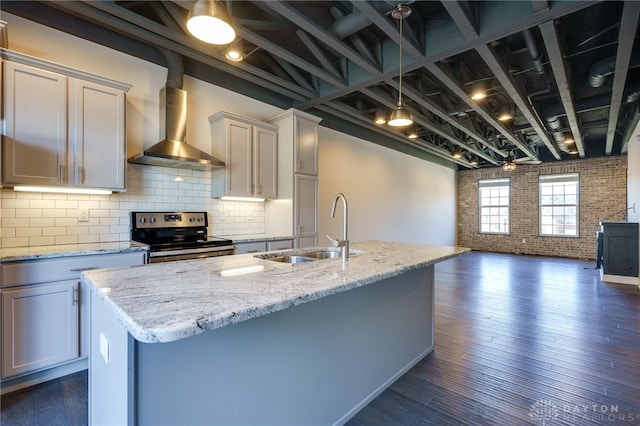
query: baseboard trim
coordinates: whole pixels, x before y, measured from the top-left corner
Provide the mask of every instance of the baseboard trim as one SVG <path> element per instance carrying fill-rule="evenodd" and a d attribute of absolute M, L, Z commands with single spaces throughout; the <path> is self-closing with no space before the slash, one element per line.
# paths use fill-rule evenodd
<path fill-rule="evenodd" d="M 85 358 L 58 366 L 44 370 L 21 376 L 5 379 L 0 382 L 0 394 L 2 395 L 58 378 L 80 371 L 88 369 L 88 360 Z"/>

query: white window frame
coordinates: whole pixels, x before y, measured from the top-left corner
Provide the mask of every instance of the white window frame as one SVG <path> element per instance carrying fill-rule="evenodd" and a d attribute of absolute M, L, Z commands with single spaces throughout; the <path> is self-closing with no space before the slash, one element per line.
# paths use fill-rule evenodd
<path fill-rule="evenodd" d="M 478 204 L 479 208 L 478 223 L 478 233 L 483 234 L 510 235 L 511 219 L 511 187 L 510 178 L 499 178 L 495 179 L 484 179 L 478 181 Z M 491 221 L 487 224 L 483 222 L 483 217 L 498 218 L 506 217 L 507 222 L 503 229 L 499 230 L 483 230 L 483 225 L 491 225 Z M 504 204 L 505 195 L 500 195 L 495 193 L 496 190 L 504 189 L 506 187 L 508 191 L 506 198 L 506 204 Z M 496 195 L 491 195 L 488 197 L 483 197 L 483 191 L 490 191 Z M 507 208 L 507 215 L 499 214 L 500 209 Z M 490 198 L 490 203 L 486 205 L 483 204 L 483 199 Z M 489 214 L 483 214 L 486 208 L 489 210 Z M 501 229 L 503 225 L 498 224 Z"/>
<path fill-rule="evenodd" d="M 568 174 L 539 175 L 539 236 L 551 237 L 579 238 L 580 234 L 579 223 L 579 201 L 580 185 L 578 172 Z M 575 225 L 575 234 L 566 234 L 565 226 L 568 225 Z M 555 223 L 554 218 L 565 218 L 572 218 L 566 223 Z M 571 202 L 571 187 L 575 184 L 575 202 Z M 567 209 L 575 208 L 575 216 L 566 213 Z M 552 193 L 548 194 L 548 188 L 552 188 Z M 555 194 L 556 199 L 552 198 Z M 566 198 L 569 197 L 569 203 Z M 569 193 L 565 192 L 569 189 Z M 575 221 L 575 224 L 570 222 Z"/>

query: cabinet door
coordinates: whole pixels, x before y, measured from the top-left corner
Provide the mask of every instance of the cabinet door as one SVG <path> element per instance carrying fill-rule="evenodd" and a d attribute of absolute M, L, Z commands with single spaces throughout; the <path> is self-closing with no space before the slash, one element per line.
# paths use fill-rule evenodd
<path fill-rule="evenodd" d="M 293 241 L 291 240 L 281 240 L 279 241 L 271 241 L 267 242 L 267 251 L 283 250 L 292 249 L 293 247 Z"/>
<path fill-rule="evenodd" d="M 8 61 L 4 61 L 4 93 L 5 135 L 3 143 L 3 183 L 12 184 L 55 185 L 66 185 L 65 169 L 67 164 L 67 78 L 59 74 Z"/>
<path fill-rule="evenodd" d="M 295 168 L 294 172 L 314 175 L 318 175 L 317 148 L 318 150 L 317 124 L 310 120 L 299 117 L 294 117 L 295 122 L 294 149 L 295 156 L 294 160 Z"/>
<path fill-rule="evenodd" d="M 235 249 L 233 254 L 239 254 L 254 253 L 266 251 L 266 244 L 263 240 L 262 242 L 238 243 L 234 244 Z"/>
<path fill-rule="evenodd" d="M 225 171 L 226 175 L 226 183 L 225 194 L 233 196 L 252 196 L 252 167 L 251 163 L 252 151 L 252 126 L 242 122 L 229 119 L 225 120 L 227 142 L 226 163 Z"/>
<path fill-rule="evenodd" d="M 8 377 L 33 371 L 78 358 L 79 354 L 78 321 L 79 310 L 78 297 L 78 284 L 76 280 L 52 284 L 46 284 L 2 290 L 2 378 Z"/>
<path fill-rule="evenodd" d="M 126 155 L 125 136 L 125 100 L 123 91 L 82 80 L 71 80 L 69 93 L 70 105 L 70 139 L 73 150 L 73 160 L 69 163 L 74 165 L 70 173 L 70 181 L 75 186 L 94 188 L 119 189 L 125 189 L 125 159 Z"/>
<path fill-rule="evenodd" d="M 278 167 L 277 132 L 272 130 L 254 126 L 253 139 L 253 145 L 254 149 L 253 162 L 254 189 L 253 193 L 257 196 L 267 198 L 277 198 L 277 175 Z"/>
<path fill-rule="evenodd" d="M 317 177 L 313 176 L 299 175 L 295 175 L 294 220 L 296 237 L 317 237 L 317 224 L 318 182 Z"/>

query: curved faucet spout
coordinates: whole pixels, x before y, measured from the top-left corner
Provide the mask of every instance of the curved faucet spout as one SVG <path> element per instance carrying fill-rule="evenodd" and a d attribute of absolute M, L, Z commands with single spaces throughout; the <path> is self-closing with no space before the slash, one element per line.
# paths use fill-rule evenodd
<path fill-rule="evenodd" d="M 337 193 L 333 201 L 330 213 L 331 218 L 335 218 L 335 212 L 338 200 L 342 198 L 344 214 L 343 221 L 343 241 L 337 240 L 337 246 L 341 247 L 342 255 L 343 259 L 348 259 L 349 255 L 348 227 L 348 204 L 346 198 L 343 193 Z"/>

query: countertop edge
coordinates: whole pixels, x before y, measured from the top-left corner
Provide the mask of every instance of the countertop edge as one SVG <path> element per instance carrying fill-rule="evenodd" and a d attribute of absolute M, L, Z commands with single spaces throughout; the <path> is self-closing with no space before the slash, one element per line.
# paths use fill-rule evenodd
<path fill-rule="evenodd" d="M 0 263 L 16 262 L 47 259 L 106 254 L 111 254 L 148 251 L 149 247 L 143 244 L 132 242 L 123 242 L 121 243 L 96 243 L 50 246 L 42 246 L 11 248 L 0 249 Z"/>

